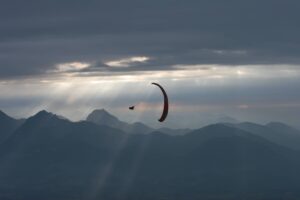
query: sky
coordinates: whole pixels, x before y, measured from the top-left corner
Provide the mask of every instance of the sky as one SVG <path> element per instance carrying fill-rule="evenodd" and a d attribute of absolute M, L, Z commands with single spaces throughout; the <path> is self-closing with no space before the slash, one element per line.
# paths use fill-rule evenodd
<path fill-rule="evenodd" d="M 101 0 L 1 0 L 0 16 L 0 110 L 16 118 L 28 117 L 43 109 L 62 115 L 74 121 L 82 120 L 94 109 L 105 109 L 124 121 L 131 122 L 140 121 L 154 127 L 195 128 L 226 118 L 233 118 L 239 121 L 250 121 L 260 123 L 267 123 L 271 121 L 279 121 L 300 127 L 300 33 L 299 18 L 300 1 L 296 0 L 190 0 L 183 1 L 167 0 L 111 0 L 107 1 Z M 164 124 L 157 122 L 162 110 L 162 97 L 160 91 L 150 82 L 158 82 L 167 90 L 170 102 L 170 113 Z M 127 110 L 130 105 L 136 105 L 136 109 L 132 111 Z"/>

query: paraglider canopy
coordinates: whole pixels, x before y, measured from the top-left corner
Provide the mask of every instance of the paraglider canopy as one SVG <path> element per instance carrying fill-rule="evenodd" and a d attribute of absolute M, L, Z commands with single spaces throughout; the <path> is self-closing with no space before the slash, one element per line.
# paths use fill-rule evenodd
<path fill-rule="evenodd" d="M 161 89 L 161 90 L 163 94 L 164 100 L 164 104 L 163 111 L 161 116 L 158 120 L 159 122 L 163 122 L 166 118 L 168 114 L 168 109 L 169 105 L 168 101 L 168 97 L 164 89 L 160 84 L 156 83 L 150 83 L 157 86 Z"/>
<path fill-rule="evenodd" d="M 163 95 L 164 101 L 163 111 L 161 117 L 157 120 L 160 122 L 166 121 L 165 120 L 168 114 L 169 103 L 168 102 L 168 97 L 164 89 L 160 84 L 154 82 L 150 84 L 152 84 L 155 85 L 160 88 L 160 91 L 161 89 Z M 130 105 L 129 110 L 134 110 L 135 106 L 131 106 Z"/>

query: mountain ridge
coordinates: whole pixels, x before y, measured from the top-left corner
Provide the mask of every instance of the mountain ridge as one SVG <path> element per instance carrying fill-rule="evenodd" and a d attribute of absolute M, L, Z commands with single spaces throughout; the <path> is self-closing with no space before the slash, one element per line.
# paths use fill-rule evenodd
<path fill-rule="evenodd" d="M 0 147 L 0 199 L 7 200 L 15 199 L 19 200 L 34 199 L 56 200 L 75 199 L 81 200 L 88 199 L 92 200 L 101 199 L 107 200 L 150 199 L 162 199 L 160 198 L 183 200 L 210 199 L 213 195 L 217 200 L 232 199 L 256 199 L 258 192 L 260 199 L 273 199 L 269 192 L 276 196 L 283 197 L 287 193 L 297 196 L 299 190 L 300 176 L 298 172 L 300 165 L 300 153 L 291 148 L 281 146 L 265 138 L 258 134 L 243 130 L 236 125 L 219 123 L 200 128 L 183 135 L 163 134 L 158 129 L 148 134 L 130 134 L 104 124 L 100 125 L 89 121 L 72 122 L 47 111 L 40 111 L 26 120 Z M 271 130 L 267 127 L 256 125 L 264 130 Z M 249 126 L 255 125 L 245 123 Z M 229 196 L 233 198 L 224 198 Z"/>
<path fill-rule="evenodd" d="M 7 138 L 9 138 L 12 133 L 13 135 L 13 133 L 17 128 L 23 124 L 25 120 L 21 119 L 15 119 L 11 117 L 2 111 L 0 110 L 0 144 L 4 142 Z"/>
<path fill-rule="evenodd" d="M 127 133 L 131 133 L 135 134 L 140 133 L 147 134 L 151 133 L 155 131 L 159 131 L 163 133 L 174 135 L 181 135 L 185 134 L 191 130 L 192 129 L 177 129 L 163 128 L 155 129 L 144 124 L 145 123 L 139 122 L 135 122 L 131 124 L 128 123 L 120 120 L 116 117 L 104 109 L 98 109 L 94 110 L 87 116 L 86 121 L 89 121 L 95 123 L 99 125 L 106 125 L 114 128 L 118 128 L 118 129 L 126 132 Z"/>
<path fill-rule="evenodd" d="M 233 127 L 250 132 L 273 142 L 279 145 L 280 145 L 298 150 L 300 150 L 300 144 L 299 146 L 300 138 L 300 132 L 299 130 L 282 123 L 274 122 L 264 125 L 248 122 L 242 122 L 244 123 L 234 124 L 226 124 L 226 125 Z"/>

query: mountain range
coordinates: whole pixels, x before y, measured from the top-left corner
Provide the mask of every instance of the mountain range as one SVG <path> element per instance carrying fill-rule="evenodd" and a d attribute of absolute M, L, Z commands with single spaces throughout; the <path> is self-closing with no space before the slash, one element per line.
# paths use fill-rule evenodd
<path fill-rule="evenodd" d="M 300 131 L 282 123 L 274 122 L 264 125 L 247 122 L 241 123 L 217 123 L 198 129 L 179 133 L 171 129 L 157 130 L 140 123 L 131 124 L 123 122 L 104 110 L 95 110 L 83 121 L 73 122 L 46 111 L 41 111 L 25 120 L 16 120 L 0 111 L 0 199 L 7 200 L 43 199 L 48 200 L 68 200 L 99 199 L 103 200 L 166 199 L 182 200 L 191 199 L 300 199 L 300 154 L 299 150 L 300 142 Z"/>
<path fill-rule="evenodd" d="M 140 122 L 136 122 L 132 124 L 131 124 L 121 121 L 116 117 L 112 115 L 104 109 L 97 109 L 99 110 L 95 110 L 87 116 L 86 121 L 89 121 L 95 123 L 99 125 L 104 125 L 121 130 L 127 133 L 140 133 L 138 134 L 144 133 L 142 134 L 150 133 L 156 131 L 163 133 L 175 135 L 182 135 L 187 133 L 191 131 L 192 130 L 187 128 L 185 129 L 179 129 L 161 128 L 157 130 L 150 127 Z"/>

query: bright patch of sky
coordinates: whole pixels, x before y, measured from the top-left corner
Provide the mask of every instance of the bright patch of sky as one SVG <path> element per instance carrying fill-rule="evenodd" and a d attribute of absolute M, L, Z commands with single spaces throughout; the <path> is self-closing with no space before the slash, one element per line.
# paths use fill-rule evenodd
<path fill-rule="evenodd" d="M 75 74 L 69 70 L 79 70 L 89 65 L 74 61 L 73 64 L 66 64 L 61 76 L 50 74 L 41 77 L 8 81 L 1 81 L 0 88 L 2 94 L 0 98 L 0 107 L 6 112 L 16 117 L 27 117 L 43 109 L 65 116 L 73 120 L 82 120 L 94 109 L 103 108 L 114 114 L 122 120 L 130 122 L 140 121 L 155 127 L 165 126 L 182 128 L 189 127 L 195 128 L 213 122 L 221 117 L 227 116 L 243 121 L 251 121 L 263 123 L 271 121 L 281 121 L 297 126 L 300 112 L 300 67 L 291 65 L 262 66 L 231 66 L 209 65 L 175 65 L 176 70 L 159 71 L 133 72 L 126 74 L 117 74 L 111 73 L 104 76 L 98 76 L 94 73 L 90 76 L 81 76 L 80 72 Z M 169 95 L 170 101 L 170 115 L 167 121 L 162 125 L 156 122 L 162 108 L 162 97 L 160 91 L 151 85 L 151 82 L 158 82 L 165 87 Z M 136 105 L 135 111 L 129 112 L 128 106 Z"/>
<path fill-rule="evenodd" d="M 64 63 L 58 64 L 56 66 L 56 70 L 57 68 L 58 72 L 62 72 L 75 71 L 81 70 L 89 67 L 90 65 L 89 63 L 79 62 L 72 62 L 68 63 Z"/>
<path fill-rule="evenodd" d="M 135 57 L 125 58 L 117 60 L 113 60 L 105 62 L 105 64 L 111 67 L 130 67 L 132 64 L 143 63 L 147 62 L 150 58 L 145 56 L 137 56 Z"/>

